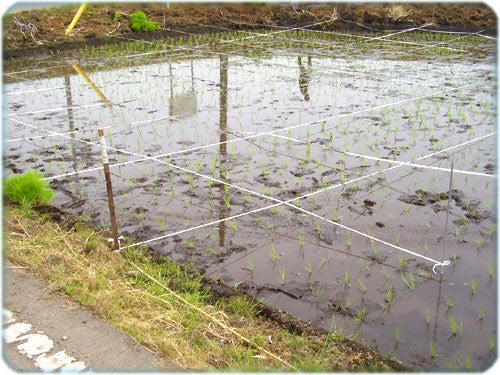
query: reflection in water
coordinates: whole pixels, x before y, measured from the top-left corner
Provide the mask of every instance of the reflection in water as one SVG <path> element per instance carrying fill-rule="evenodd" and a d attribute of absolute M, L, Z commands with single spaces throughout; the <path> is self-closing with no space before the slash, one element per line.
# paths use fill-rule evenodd
<path fill-rule="evenodd" d="M 300 90 L 306 101 L 310 101 L 310 96 L 308 92 L 308 88 L 310 81 L 310 73 L 312 65 L 311 56 L 307 56 L 307 67 L 302 63 L 302 59 L 299 55 L 298 59 L 299 71 L 299 86 Z"/>
<path fill-rule="evenodd" d="M 170 76 L 170 87 L 169 110 L 170 116 L 177 117 L 196 114 L 198 110 L 198 106 L 197 97 L 195 90 L 194 84 L 193 65 L 193 60 L 191 60 L 191 90 L 180 94 L 174 95 L 173 82 L 172 67 L 172 63 L 169 64 Z"/>
<path fill-rule="evenodd" d="M 71 89 L 70 75 L 64 75 L 66 100 L 68 117 L 69 129 L 69 136 L 74 138 L 74 130 L 75 132 L 74 121 L 73 105 Z M 72 167 L 75 172 L 78 170 L 78 164 L 77 166 L 79 160 L 76 156 L 75 147 L 75 143 L 71 142 L 70 144 L 72 156 L 73 156 L 73 160 Z"/>
<path fill-rule="evenodd" d="M 113 105 L 99 89 L 95 84 L 87 75 L 82 68 L 82 67 L 77 64 L 73 64 L 73 67 L 82 78 L 83 78 L 99 97 L 99 98 L 105 102 L 106 102 L 106 106 L 110 107 Z"/>
<path fill-rule="evenodd" d="M 228 56 L 220 54 L 220 98 L 219 102 L 220 106 L 219 116 L 220 138 L 220 157 L 221 165 L 226 165 L 227 145 L 227 99 L 228 77 Z M 220 196 L 219 203 L 220 201 L 219 220 L 225 219 L 227 211 L 226 200 L 223 198 L 226 193 L 225 185 L 220 184 Z M 225 221 L 220 221 L 219 226 L 219 246 L 224 248 L 225 240 Z M 225 168 L 220 168 L 220 172 L 219 176 L 221 180 L 226 181 Z"/>

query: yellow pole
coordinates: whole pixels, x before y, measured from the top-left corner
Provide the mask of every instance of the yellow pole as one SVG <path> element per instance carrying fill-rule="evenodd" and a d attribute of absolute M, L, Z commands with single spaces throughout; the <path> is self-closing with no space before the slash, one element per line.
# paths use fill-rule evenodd
<path fill-rule="evenodd" d="M 73 29 L 76 24 L 80 18 L 84 11 L 87 6 L 86 2 L 85 4 L 84 2 L 80 7 L 78 11 L 74 17 L 71 23 L 68 28 L 67 28 L 65 33 L 66 35 L 70 33 Z"/>

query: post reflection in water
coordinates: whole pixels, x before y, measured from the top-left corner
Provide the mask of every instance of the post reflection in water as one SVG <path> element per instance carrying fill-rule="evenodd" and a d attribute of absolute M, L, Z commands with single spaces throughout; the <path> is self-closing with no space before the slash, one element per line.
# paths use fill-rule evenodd
<path fill-rule="evenodd" d="M 71 83 L 69 74 L 65 74 L 64 77 L 65 85 L 65 89 L 67 109 L 69 129 L 69 136 L 74 139 L 74 133 L 75 129 L 74 124 L 74 120 L 73 105 L 71 89 Z M 79 159 L 76 157 L 76 153 L 74 141 L 70 143 L 72 157 L 73 155 L 73 160 L 72 167 L 75 172 L 79 171 L 77 165 Z"/>
<path fill-rule="evenodd" d="M 226 181 L 225 167 L 226 163 L 227 149 L 227 99 L 228 77 L 228 56 L 224 55 L 220 55 L 220 97 L 219 101 L 220 107 L 219 117 L 220 143 L 219 155 L 222 168 L 220 168 L 219 176 L 222 181 Z M 227 194 L 226 185 L 220 184 L 220 194 L 219 201 L 220 205 L 219 216 L 219 229 L 218 227 L 219 235 L 219 246 L 222 248 L 225 244 L 225 221 L 221 221 L 226 218 L 228 209 L 224 195 Z"/>
<path fill-rule="evenodd" d="M 191 60 L 191 88 L 189 91 L 176 94 L 174 94 L 174 84 L 173 80 L 174 78 L 172 66 L 172 63 L 169 63 L 170 87 L 169 110 L 169 115 L 173 118 L 178 118 L 193 115 L 198 111 L 197 95 L 196 94 L 194 83 L 193 60 Z"/>
<path fill-rule="evenodd" d="M 113 104 L 96 85 L 90 78 L 82 67 L 76 63 L 71 66 L 78 74 L 89 86 L 105 104 L 112 112 L 113 108 Z M 74 121 L 73 103 L 72 98 L 70 75 L 64 75 L 65 81 L 65 86 L 68 117 L 70 132 L 70 137 L 75 138 L 74 134 L 75 130 Z M 77 143 L 71 143 L 71 149 L 73 157 L 73 168 L 76 173 L 78 171 L 77 162 L 81 162 L 76 154 L 76 149 L 81 147 L 80 154 L 86 156 L 89 151 L 88 146 Z"/>
<path fill-rule="evenodd" d="M 73 67 L 78 74 L 83 78 L 99 97 L 99 98 L 107 104 L 105 105 L 111 108 L 112 104 L 102 92 L 95 84 L 87 75 L 83 69 L 82 67 L 77 64 L 73 64 Z"/>
<path fill-rule="evenodd" d="M 310 81 L 310 74 L 312 67 L 312 63 L 311 56 L 307 56 L 307 67 L 302 61 L 302 57 L 298 56 L 299 76 L 299 87 L 302 94 L 304 98 L 304 100 L 309 101 L 310 97 L 308 90 Z"/>

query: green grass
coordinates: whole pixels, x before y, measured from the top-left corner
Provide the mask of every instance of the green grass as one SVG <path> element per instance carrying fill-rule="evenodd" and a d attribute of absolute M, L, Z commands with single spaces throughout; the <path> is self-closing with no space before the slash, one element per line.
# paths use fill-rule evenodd
<path fill-rule="evenodd" d="M 47 182 L 43 180 L 43 176 L 38 171 L 30 171 L 20 175 L 12 177 L 4 181 L 3 192 L 4 194 L 11 202 L 19 204 L 25 213 L 29 212 L 35 205 L 45 205 L 50 202 L 54 194 L 53 190 L 49 186 Z"/>
<path fill-rule="evenodd" d="M 130 19 L 130 26 L 132 30 L 136 32 L 149 31 L 155 31 L 159 29 L 159 27 L 157 23 L 149 20 L 147 20 L 145 13 L 141 11 L 136 11 L 131 14 Z"/>

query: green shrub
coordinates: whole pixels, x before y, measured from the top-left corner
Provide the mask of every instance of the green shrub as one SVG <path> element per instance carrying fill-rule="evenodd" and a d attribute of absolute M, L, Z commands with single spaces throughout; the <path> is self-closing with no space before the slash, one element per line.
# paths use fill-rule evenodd
<path fill-rule="evenodd" d="M 136 11 L 131 14 L 130 21 L 130 26 L 132 30 L 136 32 L 147 31 L 154 31 L 159 29 L 158 24 L 155 22 L 147 20 L 146 15 L 141 11 Z"/>
<path fill-rule="evenodd" d="M 30 171 L 24 174 L 12 177 L 4 181 L 3 192 L 6 197 L 12 202 L 20 204 L 24 211 L 28 211 L 33 207 L 37 205 L 43 205 L 49 203 L 54 194 L 53 190 L 49 187 L 47 182 L 43 180 L 42 175 L 36 171 Z"/>

